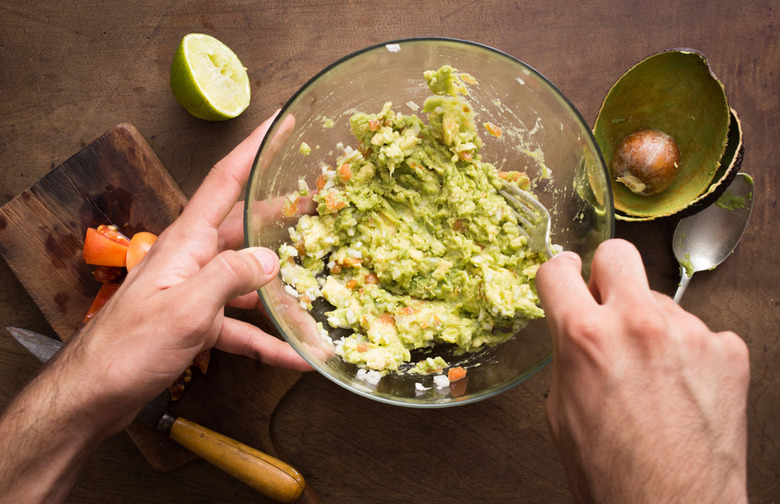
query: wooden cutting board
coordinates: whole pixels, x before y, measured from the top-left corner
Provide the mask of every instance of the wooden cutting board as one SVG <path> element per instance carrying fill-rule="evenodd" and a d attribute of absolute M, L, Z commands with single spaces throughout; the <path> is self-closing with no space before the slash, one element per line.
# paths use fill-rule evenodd
<path fill-rule="evenodd" d="M 126 236 L 144 230 L 159 234 L 179 215 L 186 203 L 185 197 L 138 130 L 129 124 L 120 124 L 110 130 L 0 208 L 0 252 L 59 337 L 65 341 L 80 329 L 85 314 L 100 286 L 83 260 L 82 249 L 86 228 L 103 224 L 115 224 Z M 182 399 L 170 405 L 172 412 L 281 458 L 270 437 L 270 418 L 278 402 L 299 377 L 300 373 L 263 365 L 253 360 L 213 351 L 208 374 L 201 377 L 196 370 L 191 386 Z M 162 472 L 172 469 L 196 457 L 162 434 L 134 422 L 126 431 L 152 466 Z"/>

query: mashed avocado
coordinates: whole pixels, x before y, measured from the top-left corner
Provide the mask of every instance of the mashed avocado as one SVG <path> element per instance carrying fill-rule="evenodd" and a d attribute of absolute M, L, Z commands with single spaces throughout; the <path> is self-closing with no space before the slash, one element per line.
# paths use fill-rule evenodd
<path fill-rule="evenodd" d="M 356 148 L 345 147 L 333 166 L 323 168 L 314 197 L 318 214 L 302 216 L 290 233 L 291 243 L 280 248 L 282 278 L 303 307 L 311 310 L 314 300 L 321 297 L 333 307 L 326 314 L 329 326 L 346 330 L 349 335 L 336 342 L 336 352 L 348 362 L 382 372 L 402 371 L 412 368 L 416 372 L 447 366 L 441 358 L 416 365 L 409 363 L 412 351 L 438 345 L 452 345 L 459 354 L 499 343 L 511 337 L 531 319 L 543 316 L 534 285 L 535 274 L 544 257 L 530 251 L 518 227 L 516 215 L 496 190 L 510 182 L 527 189 L 530 179 L 520 172 L 498 172 L 493 165 L 482 160 L 479 151 L 482 146 L 471 107 L 458 93 L 467 94 L 464 82 L 475 84 L 474 78 L 446 66 L 424 75 L 434 95 L 425 100 L 422 110 L 427 116 L 427 123 L 417 116 L 396 113 L 389 102 L 377 114 L 357 113 L 350 118 L 350 128 L 356 140 Z"/>

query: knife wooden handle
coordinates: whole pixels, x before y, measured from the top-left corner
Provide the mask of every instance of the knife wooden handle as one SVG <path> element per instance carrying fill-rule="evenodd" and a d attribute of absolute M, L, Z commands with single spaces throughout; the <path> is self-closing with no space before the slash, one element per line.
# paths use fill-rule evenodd
<path fill-rule="evenodd" d="M 221 434 L 215 432 L 183 418 L 176 418 L 172 425 L 169 434 L 170 438 L 212 464 L 266 496 L 280 502 L 290 503 L 296 501 L 305 489 L 305 482 L 301 474 L 294 468 L 288 464 L 269 455 Z"/>

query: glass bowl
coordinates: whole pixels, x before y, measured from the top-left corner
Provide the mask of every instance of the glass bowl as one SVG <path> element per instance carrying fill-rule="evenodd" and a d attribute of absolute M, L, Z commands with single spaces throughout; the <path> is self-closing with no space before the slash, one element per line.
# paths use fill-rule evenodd
<path fill-rule="evenodd" d="M 300 215 L 286 216 L 284 199 L 300 191 L 299 178 L 314 189 L 323 164 L 333 164 L 339 153 L 338 144 L 357 146 L 349 128 L 349 117 L 357 111 L 378 113 L 385 102 L 392 102 L 394 111 L 410 115 L 431 93 L 425 83 L 422 72 L 449 65 L 474 77 L 479 84 L 469 86 L 468 100 L 473 107 L 477 124 L 492 122 L 506 132 L 498 137 L 480 133 L 485 144 L 480 153 L 484 161 L 492 163 L 500 170 L 524 169 L 533 181 L 532 190 L 552 213 L 552 242 L 563 249 L 575 251 L 583 257 L 583 274 L 587 280 L 591 256 L 600 242 L 613 236 L 614 208 L 606 167 L 588 124 L 564 95 L 541 74 L 513 57 L 484 45 L 452 39 L 427 38 L 399 40 L 366 48 L 331 64 L 306 83 L 284 106 L 261 145 L 247 186 L 245 214 L 245 235 L 247 246 L 265 246 L 277 252 L 283 243 L 290 243 L 288 228 L 294 227 Z M 333 345 L 316 326 L 317 319 L 328 327 L 321 312 L 303 310 L 278 278 L 259 290 L 260 298 L 280 334 L 323 376 L 362 396 L 390 404 L 417 407 L 440 407 L 464 404 L 496 395 L 527 379 L 551 361 L 552 342 L 544 319 L 535 320 L 505 343 L 473 353 L 445 356 L 450 365 L 467 368 L 467 377 L 440 388 L 433 383 L 433 377 L 414 374 L 387 374 L 378 381 L 335 355 Z M 302 148 L 304 143 L 311 149 L 307 156 Z"/>

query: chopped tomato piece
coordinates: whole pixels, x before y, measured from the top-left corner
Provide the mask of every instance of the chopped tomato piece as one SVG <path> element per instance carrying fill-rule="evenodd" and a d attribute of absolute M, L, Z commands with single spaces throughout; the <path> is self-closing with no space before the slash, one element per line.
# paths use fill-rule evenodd
<path fill-rule="evenodd" d="M 89 322 L 97 313 L 102 307 L 119 288 L 120 284 L 116 283 L 104 283 L 101 287 L 89 308 L 82 322 L 85 323 Z"/>
<path fill-rule="evenodd" d="M 418 310 L 420 309 L 409 306 L 406 306 L 398 310 L 399 315 L 411 315 L 416 313 L 420 311 Z"/>
<path fill-rule="evenodd" d="M 338 200 L 335 196 L 333 192 L 329 192 L 325 197 L 325 203 L 326 207 L 330 210 L 339 210 L 345 207 L 346 203 Z"/>
<path fill-rule="evenodd" d="M 85 239 L 83 251 L 84 260 L 87 264 L 103 266 L 125 267 L 127 251 L 129 244 L 129 240 L 117 230 L 115 226 L 110 226 L 102 225 L 97 228 L 88 228 Z"/>
<path fill-rule="evenodd" d="M 466 377 L 467 371 L 463 367 L 457 366 L 459 367 L 455 367 L 449 368 L 448 373 L 448 378 L 450 382 L 454 382 L 462 379 Z"/>
<path fill-rule="evenodd" d="M 317 179 L 316 181 L 316 185 L 317 189 L 321 192 L 324 188 L 327 182 L 327 176 L 324 174 L 320 174 Z"/>
<path fill-rule="evenodd" d="M 360 266 L 363 262 L 361 258 L 346 257 L 340 264 L 344 267 L 355 267 Z"/>
<path fill-rule="evenodd" d="M 158 237 L 152 233 L 143 231 L 134 234 L 131 238 L 126 257 L 126 266 L 128 271 L 135 267 L 145 256 L 156 241 Z"/>
<path fill-rule="evenodd" d="M 496 137 L 501 137 L 502 133 L 502 131 L 500 127 L 490 122 L 485 122 L 484 125 L 485 129 L 492 135 Z"/>
<path fill-rule="evenodd" d="M 524 172 L 514 171 L 499 171 L 498 174 L 499 177 L 510 182 L 515 182 L 527 176 Z"/>
<path fill-rule="evenodd" d="M 501 171 L 497 173 L 499 177 L 504 180 L 515 183 L 522 189 L 528 189 L 530 186 L 530 179 L 525 172 L 515 171 L 507 171 L 505 172 Z"/>
<path fill-rule="evenodd" d="M 287 217 L 291 217 L 295 216 L 298 212 L 298 203 L 300 199 L 300 196 L 296 194 L 294 197 L 288 197 L 283 200 L 282 210 L 281 212 L 283 216 Z"/>
<path fill-rule="evenodd" d="M 349 181 L 352 175 L 351 167 L 348 163 L 344 163 L 338 168 L 337 172 L 339 176 L 341 181 L 345 183 Z"/>
<path fill-rule="evenodd" d="M 462 160 L 467 162 L 472 160 L 473 158 L 473 152 L 469 150 L 466 150 L 458 152 L 458 157 Z"/>

